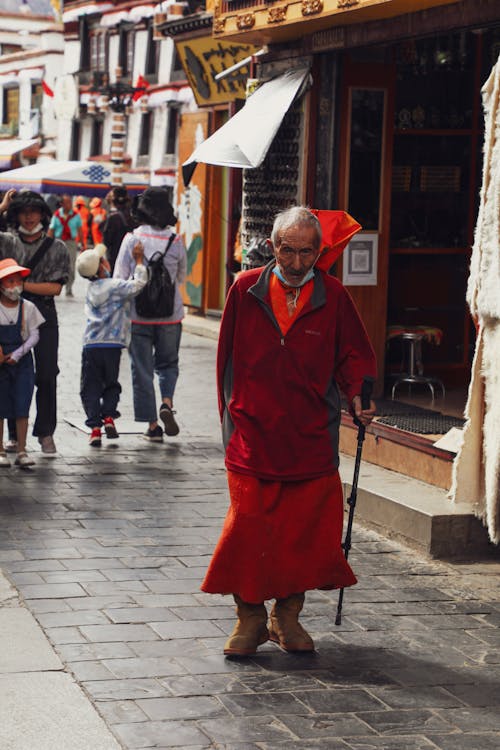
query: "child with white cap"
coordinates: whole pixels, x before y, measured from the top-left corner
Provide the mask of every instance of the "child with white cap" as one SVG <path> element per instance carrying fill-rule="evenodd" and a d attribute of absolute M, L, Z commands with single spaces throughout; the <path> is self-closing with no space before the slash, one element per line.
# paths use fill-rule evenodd
<path fill-rule="evenodd" d="M 12 257 L 0 261 L 0 467 L 10 467 L 10 462 L 3 446 L 3 431 L 4 419 L 15 419 L 17 432 L 17 456 L 14 463 L 21 468 L 32 466 L 35 462 L 26 454 L 26 441 L 29 412 L 35 384 L 35 375 L 32 355 L 31 351 L 39 341 L 39 327 L 45 320 L 43 316 L 32 302 L 22 299 L 23 281 L 30 273 L 30 269 L 20 266 Z"/>
<path fill-rule="evenodd" d="M 80 396 L 87 417 L 86 424 L 92 430 L 89 441 L 92 447 L 101 447 L 101 430 L 103 426 L 107 438 L 119 438 L 114 422 L 119 415 L 117 408 L 122 387 L 118 381 L 121 351 L 130 341 L 130 300 L 140 292 L 147 283 L 148 274 L 143 262 L 144 253 L 142 244 L 138 241 L 132 250 L 136 264 L 133 277 L 127 281 L 110 278 L 110 266 L 105 256 L 106 248 L 103 244 L 96 245 L 93 249 L 82 252 L 77 258 L 76 267 L 79 274 L 90 281 L 86 297 L 86 310 L 87 320 L 83 343 Z"/>

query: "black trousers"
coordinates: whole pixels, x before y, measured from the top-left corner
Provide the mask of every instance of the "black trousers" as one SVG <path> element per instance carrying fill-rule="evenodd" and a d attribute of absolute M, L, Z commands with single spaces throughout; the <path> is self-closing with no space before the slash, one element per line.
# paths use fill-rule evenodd
<path fill-rule="evenodd" d="M 117 410 L 121 389 L 118 379 L 121 354 L 121 348 L 115 347 L 92 347 L 83 349 L 82 356 L 81 380 L 80 395 L 87 418 L 85 424 L 92 428 L 102 426 L 104 417 L 115 418 L 121 416 Z"/>
<path fill-rule="evenodd" d="M 38 344 L 34 349 L 35 365 L 36 407 L 36 417 L 33 428 L 33 435 L 37 437 L 51 436 L 55 432 L 57 421 L 57 377 L 59 370 L 57 361 L 59 336 L 58 327 L 51 322 L 40 325 L 39 332 L 40 336 Z M 16 435 L 15 421 L 9 419 L 8 426 L 9 437 L 15 439 Z"/>

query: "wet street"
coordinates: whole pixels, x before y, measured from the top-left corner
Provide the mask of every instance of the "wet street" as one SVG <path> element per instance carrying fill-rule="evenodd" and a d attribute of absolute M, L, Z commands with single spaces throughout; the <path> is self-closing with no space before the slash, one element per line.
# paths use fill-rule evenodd
<path fill-rule="evenodd" d="M 123 748 L 181 748 L 185 750 L 276 750 L 497 750 L 500 746 L 500 588 L 498 563 L 451 564 L 431 561 L 368 530 L 355 527 L 350 559 L 360 583 L 346 592 L 342 625 L 335 627 L 336 593 L 315 591 L 307 594 L 303 621 L 319 648 L 314 655 L 289 655 L 268 642 L 249 660 L 225 660 L 221 649 L 235 621 L 231 598 L 201 594 L 199 588 L 228 504 L 214 383 L 215 341 L 186 333 L 182 341 L 181 371 L 175 403 L 181 434 L 155 446 L 140 438 L 144 425 L 133 426 L 128 355 L 122 355 L 122 435 L 119 441 L 103 441 L 102 449 L 89 448 L 78 394 L 84 287 L 79 279 L 75 298 L 58 301 L 61 329 L 59 394 L 58 459 L 42 460 L 33 437 L 29 442 L 38 463 L 32 471 L 3 470 L 0 488 L 0 566 L 40 624 L 66 668 L 79 683 Z"/>

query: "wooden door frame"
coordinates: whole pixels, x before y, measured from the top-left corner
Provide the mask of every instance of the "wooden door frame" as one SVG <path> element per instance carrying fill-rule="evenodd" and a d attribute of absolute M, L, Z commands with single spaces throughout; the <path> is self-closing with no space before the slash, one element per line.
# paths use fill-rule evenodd
<path fill-rule="evenodd" d="M 338 208 L 348 210 L 351 116 L 350 105 L 350 91 L 355 88 L 381 90 L 385 91 L 380 187 L 378 261 L 377 286 L 371 287 L 349 287 L 349 292 L 353 298 L 371 338 L 377 358 L 378 376 L 375 392 L 380 396 L 384 389 L 388 278 L 389 272 L 389 247 L 393 146 L 394 97 L 395 93 L 395 65 L 375 63 L 353 63 L 346 53 L 340 83 L 340 113 L 345 113 L 340 122 L 339 135 L 339 163 L 337 184 Z M 339 275 L 342 276 L 342 262 L 339 262 Z"/>

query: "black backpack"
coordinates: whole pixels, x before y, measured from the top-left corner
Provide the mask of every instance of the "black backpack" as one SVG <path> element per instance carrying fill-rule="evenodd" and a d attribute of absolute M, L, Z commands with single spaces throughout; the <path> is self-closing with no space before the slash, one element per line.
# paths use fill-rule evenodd
<path fill-rule="evenodd" d="M 149 319 L 170 317 L 173 313 L 174 308 L 175 290 L 175 284 L 172 280 L 169 272 L 164 265 L 164 260 L 167 253 L 176 236 L 172 234 L 169 239 L 165 250 L 162 254 L 160 251 L 154 253 L 147 263 L 148 271 L 148 281 L 146 285 L 140 293 L 135 299 L 135 305 L 137 313 L 140 317 Z"/>

